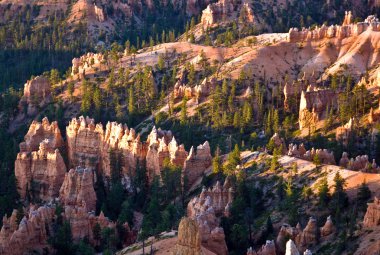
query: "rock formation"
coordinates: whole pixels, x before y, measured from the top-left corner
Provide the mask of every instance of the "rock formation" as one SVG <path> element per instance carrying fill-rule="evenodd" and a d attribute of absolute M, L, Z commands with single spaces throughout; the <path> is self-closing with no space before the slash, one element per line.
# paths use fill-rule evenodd
<path fill-rule="evenodd" d="M 296 246 L 294 242 L 293 242 L 290 238 L 286 244 L 286 250 L 285 255 L 299 255 L 299 251 L 298 251 Z"/>
<path fill-rule="evenodd" d="M 169 160 L 169 162 L 176 166 L 183 167 L 185 161 L 188 155 L 184 148 L 184 144 L 179 146 L 170 131 L 164 131 L 160 129 L 157 130 L 154 126 L 147 140 L 147 146 L 148 146 L 146 158 L 148 176 L 151 182 L 154 176 L 160 176 L 162 168 L 163 168 L 165 159 Z"/>
<path fill-rule="evenodd" d="M 305 251 L 309 246 L 313 246 L 317 244 L 318 242 L 318 233 L 317 220 L 312 217 L 311 216 L 304 230 L 300 233 L 299 237 L 297 237 L 298 241 L 297 246 L 298 246 L 300 251 Z"/>
<path fill-rule="evenodd" d="M 307 250 L 307 248 L 314 246 L 319 243 L 319 229 L 316 220 L 311 216 L 308 223 L 302 231 L 301 225 L 298 223 L 296 227 L 292 227 L 287 224 L 283 224 L 281 227 L 276 240 L 276 245 L 278 253 L 294 254 L 288 252 L 303 252 Z M 328 217 L 326 222 L 324 226 L 320 228 L 322 238 L 330 235 L 335 232 L 335 228 L 332 222 L 331 217 Z M 296 242 L 291 244 L 286 240 L 293 240 Z"/>
<path fill-rule="evenodd" d="M 215 253 L 223 255 L 228 253 L 227 247 L 225 241 L 224 229 L 219 227 L 219 217 L 224 215 L 229 216 L 229 209 L 233 199 L 233 191 L 228 178 L 223 186 L 223 188 L 218 181 L 213 188 L 208 190 L 204 189 L 198 197 L 194 197 L 188 204 L 187 211 L 188 217 L 195 219 L 198 224 L 202 246 Z"/>
<path fill-rule="evenodd" d="M 93 170 L 79 167 L 75 169 L 71 169 L 68 173 L 66 173 L 64 181 L 61 187 L 59 197 L 62 204 L 66 206 L 79 206 L 84 205 L 86 212 L 95 211 L 96 207 L 96 194 L 94 188 L 94 175 Z"/>
<path fill-rule="evenodd" d="M 93 233 L 94 226 L 98 223 L 102 230 L 107 227 L 110 228 L 115 228 L 116 224 L 112 222 L 101 212 L 99 216 L 95 216 L 93 212 L 89 213 L 84 204 L 79 206 L 66 206 L 65 209 L 64 216 L 70 223 L 73 239 L 73 240 L 77 242 L 87 237 L 91 244 L 95 244 Z"/>
<path fill-rule="evenodd" d="M 28 81 L 24 86 L 24 94 L 20 101 L 19 107 L 22 111 L 26 106 L 26 111 L 27 115 L 31 116 L 36 114 L 38 107 L 42 107 L 51 102 L 52 99 L 51 94 L 51 86 L 50 82 L 46 77 L 42 76 L 38 76 Z"/>
<path fill-rule="evenodd" d="M 17 212 L 15 209 L 10 218 L 5 217 L 3 219 L 3 225 L 0 232 L 0 255 L 21 255 L 28 254 L 32 251 L 42 254 L 51 248 L 49 245 L 48 241 L 54 231 L 53 224 L 56 220 L 56 206 L 53 204 L 37 207 L 32 205 L 27 209 L 28 211 L 19 224 L 17 224 Z M 62 215 L 64 219 L 70 222 L 71 230 L 74 242 L 78 242 L 84 238 L 88 238 L 91 244 L 98 245 L 93 235 L 93 229 L 98 223 L 101 229 L 107 228 L 115 228 L 116 224 L 110 221 L 102 213 L 98 216 L 96 216 L 92 213 L 88 213 L 86 208 L 81 205 L 65 206 Z"/>
<path fill-rule="evenodd" d="M 335 107 L 336 95 L 334 91 L 327 89 L 318 89 L 313 86 L 309 86 L 307 91 L 302 91 L 301 95 L 299 113 L 299 123 L 300 129 L 307 128 L 312 129 L 312 126 L 315 126 L 317 122 L 325 117 L 326 113 L 326 109 L 333 107 Z"/>
<path fill-rule="evenodd" d="M 192 198 L 188 204 L 187 213 L 189 217 L 194 217 L 205 212 L 211 207 L 216 215 L 217 216 L 221 216 L 225 215 L 225 216 L 229 214 L 229 209 L 233 200 L 234 190 L 230 185 L 227 180 L 223 186 L 218 181 L 213 188 L 208 189 L 204 188 L 201 194 L 197 197 Z"/>
<path fill-rule="evenodd" d="M 88 70 L 95 66 L 97 66 L 101 64 L 105 60 L 103 54 L 99 53 L 88 53 L 84 55 L 83 55 L 79 58 L 74 58 L 72 61 L 72 75 L 80 74 L 81 75 L 85 74 Z"/>
<path fill-rule="evenodd" d="M 16 211 L 14 211 L 9 219 L 3 217 L 3 225 L 0 234 L 0 254 L 5 255 L 22 255 L 33 250 L 42 253 L 44 248 L 48 247 L 48 242 L 49 232 L 52 232 L 51 223 L 55 214 L 55 208 L 46 206 L 35 208 L 32 206 L 27 216 L 23 218 L 18 226 L 16 222 Z"/>
<path fill-rule="evenodd" d="M 203 27 L 206 28 L 213 25 L 217 23 L 223 22 L 230 21 L 239 17 L 241 17 L 245 22 L 250 23 L 254 23 L 255 19 L 252 8 L 248 2 L 238 3 L 234 1 L 230 0 L 219 0 L 218 2 L 208 5 L 206 9 L 202 13 L 201 22 Z"/>
<path fill-rule="evenodd" d="M 282 139 L 278 133 L 275 133 L 271 138 L 270 140 L 272 140 L 274 144 L 275 148 L 282 148 L 282 153 L 286 154 L 287 151 L 286 146 L 285 140 L 283 138 Z"/>
<path fill-rule="evenodd" d="M 364 227 L 369 228 L 377 226 L 380 224 L 380 201 L 376 196 L 373 203 L 368 203 L 366 214 L 365 214 L 363 223 Z"/>
<path fill-rule="evenodd" d="M 342 126 L 337 128 L 336 133 L 336 139 L 337 141 L 341 141 L 345 146 L 347 146 L 349 141 L 350 136 L 353 130 L 354 119 L 352 118 L 350 118 L 349 122 Z"/>
<path fill-rule="evenodd" d="M 201 250 L 201 241 L 198 223 L 194 220 L 190 218 L 184 217 L 181 221 L 179 225 L 178 232 L 178 240 L 174 250 L 172 254 L 175 255 L 199 255 L 203 254 Z"/>
<path fill-rule="evenodd" d="M 250 255 L 257 255 L 257 252 L 256 251 L 251 248 L 253 247 L 250 247 L 247 251 L 247 253 L 245 254 Z"/>
<path fill-rule="evenodd" d="M 294 82 L 291 84 L 287 82 L 286 82 L 284 86 L 283 92 L 284 94 L 284 107 L 286 110 L 290 110 L 290 107 L 293 102 L 294 105 L 297 101 L 297 99 L 303 90 L 306 89 L 301 82 Z"/>
<path fill-rule="evenodd" d="M 109 178 L 113 175 L 111 172 L 112 168 L 111 164 L 116 162 L 110 162 L 113 160 L 119 160 L 119 164 L 121 167 L 121 173 L 123 178 L 125 182 L 128 182 L 128 178 L 131 176 L 135 176 L 137 162 L 140 161 L 142 162 L 146 155 L 145 148 L 140 140 L 140 135 L 136 134 L 135 129 L 130 129 L 125 125 L 119 124 L 115 122 L 108 122 L 105 129 L 104 137 L 102 137 L 101 160 L 101 165 L 103 176 Z"/>
<path fill-rule="evenodd" d="M 328 216 L 326 221 L 323 227 L 320 228 L 320 231 L 321 237 L 325 237 L 330 235 L 334 233 L 336 229 L 332 221 L 331 216 Z"/>
<path fill-rule="evenodd" d="M 369 158 L 368 155 L 360 155 L 355 158 L 351 158 L 351 159 L 348 158 L 348 154 L 345 152 L 343 152 L 342 157 L 340 160 L 339 165 L 350 170 L 358 171 L 371 172 L 376 172 L 380 170 L 375 160 L 373 159 L 372 163 L 369 162 Z"/>
<path fill-rule="evenodd" d="M 312 30 L 304 28 L 300 31 L 296 28 L 290 28 L 288 36 L 289 42 L 298 42 L 320 40 L 326 38 L 334 38 L 343 39 L 348 37 L 357 36 L 364 32 L 368 30 L 376 31 L 380 31 L 380 23 L 378 19 L 373 16 L 367 17 L 364 22 L 359 22 L 355 24 L 352 24 L 352 15 L 347 12 L 345 20 L 342 26 L 337 25 L 333 25 L 329 26 L 323 25 Z"/>
<path fill-rule="evenodd" d="M 89 118 L 85 118 L 81 116 L 78 120 L 75 118 L 71 120 L 66 128 L 67 150 L 69 163 L 69 167 L 73 167 L 80 166 L 87 168 L 94 169 L 98 166 L 100 158 L 100 154 L 102 139 L 104 132 L 102 124 L 94 124 L 94 120 Z"/>
<path fill-rule="evenodd" d="M 53 150 L 49 148 L 49 140 L 46 139 L 40 143 L 38 151 L 28 152 L 20 152 L 17 156 L 15 163 L 15 174 L 17 181 L 17 188 L 21 198 L 24 199 L 29 195 L 40 199 L 46 201 L 58 196 L 59 190 L 63 182 L 66 171 L 65 163 L 58 149 Z"/>
<path fill-rule="evenodd" d="M 345 12 L 345 16 L 342 26 L 344 26 L 351 25 L 353 22 L 353 16 L 351 11 L 347 11 Z"/>
<path fill-rule="evenodd" d="M 50 151 L 51 150 L 58 149 L 64 146 L 64 143 L 57 122 L 52 122 L 51 125 L 47 118 L 43 118 L 41 122 L 33 121 L 29 128 L 27 133 L 24 138 L 24 142 L 20 143 L 20 152 L 30 152 L 38 150 L 41 142 L 47 140 L 48 143 L 46 145 Z"/>
<path fill-rule="evenodd" d="M 274 241 L 267 240 L 265 244 L 263 245 L 262 246 L 258 252 L 257 250 L 257 255 L 276 255 L 276 249 Z"/>
<path fill-rule="evenodd" d="M 298 148 L 298 146 L 294 144 L 290 144 L 289 147 L 288 154 L 289 156 L 293 156 L 299 158 L 310 161 L 314 161 L 313 160 L 316 154 L 318 157 L 322 164 L 329 164 L 334 165 L 336 164 L 333 152 L 329 152 L 327 149 L 316 149 L 312 148 L 311 150 L 306 151 L 306 150 L 303 144 L 301 144 Z"/>
<path fill-rule="evenodd" d="M 201 177 L 206 170 L 210 167 L 212 163 L 212 158 L 209 143 L 206 141 L 205 143 L 197 147 L 196 152 L 193 147 L 191 148 L 188 156 L 185 162 L 182 175 L 184 179 L 184 183 L 190 188 L 200 176 Z"/>
<path fill-rule="evenodd" d="M 209 79 L 205 78 L 202 82 L 202 83 L 193 87 L 186 85 L 180 80 L 178 80 L 174 87 L 173 94 L 175 99 L 180 99 L 184 97 L 188 98 L 189 99 L 194 98 L 198 101 L 201 97 L 205 97 L 209 95 L 210 95 L 210 93 L 214 88 L 216 84 L 216 82 L 215 78 Z"/>

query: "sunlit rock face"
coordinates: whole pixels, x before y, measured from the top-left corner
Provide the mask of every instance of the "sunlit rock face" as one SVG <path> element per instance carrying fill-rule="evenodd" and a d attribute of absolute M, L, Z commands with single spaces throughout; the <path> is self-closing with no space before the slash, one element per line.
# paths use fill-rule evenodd
<path fill-rule="evenodd" d="M 93 170 L 79 167 L 78 166 L 75 170 L 73 169 L 66 173 L 64 181 L 60 189 L 60 195 L 59 197 L 62 204 L 68 206 L 82 206 L 82 205 L 86 208 L 87 212 L 91 211 L 95 211 L 96 207 L 96 194 L 94 188 L 94 175 Z"/>
<path fill-rule="evenodd" d="M 54 218 L 56 208 L 47 206 L 37 207 L 32 206 L 27 214 L 18 225 L 16 221 L 17 217 L 17 211 L 13 211 L 11 218 L 3 217 L 3 225 L 0 232 L 0 254 L 5 255 L 19 255 L 26 254 L 26 252 L 33 250 L 42 253 L 44 249 L 48 249 L 49 245 L 48 242 L 49 234 L 52 230 L 51 224 Z"/>
<path fill-rule="evenodd" d="M 38 76 L 30 80 L 25 83 L 24 88 L 24 93 L 19 103 L 19 107 L 22 111 L 26 110 L 27 115 L 32 116 L 36 115 L 39 107 L 43 107 L 47 104 L 51 102 L 52 99 L 51 94 L 51 85 L 49 79 L 43 76 Z"/>
<path fill-rule="evenodd" d="M 80 117 L 77 119 L 75 118 L 71 120 L 66 128 L 67 150 L 69 163 L 69 167 L 73 167 L 80 166 L 88 168 L 95 169 L 100 162 L 100 158 L 101 144 L 104 132 L 103 127 L 100 123 L 95 125 L 94 120 L 89 118 Z"/>
<path fill-rule="evenodd" d="M 46 118 L 40 123 L 34 121 L 31 125 L 28 132 L 25 137 L 25 142 L 20 143 L 20 153 L 18 153 L 15 163 L 15 174 L 17 181 L 17 189 L 22 199 L 30 198 L 34 198 L 46 201 L 58 196 L 59 190 L 63 182 L 64 176 L 66 172 L 66 167 L 60 151 L 63 145 L 63 141 L 57 124 L 56 122 L 50 123 Z"/>
<path fill-rule="evenodd" d="M 198 146 L 195 151 L 194 147 L 191 148 L 188 156 L 184 164 L 183 174 L 184 178 L 184 182 L 186 186 L 191 187 L 199 177 L 201 177 L 205 171 L 207 169 L 211 166 L 212 162 L 212 158 L 209 144 L 207 141 L 203 144 Z"/>
<path fill-rule="evenodd" d="M 376 196 L 373 203 L 368 203 L 368 205 L 366 213 L 364 217 L 363 223 L 364 227 L 369 228 L 377 226 L 380 224 L 380 201 Z"/>
<path fill-rule="evenodd" d="M 194 198 L 188 203 L 187 212 L 188 217 L 195 219 L 198 224 L 202 246 L 211 251 L 217 254 L 228 254 L 227 245 L 226 247 L 224 230 L 220 226 L 220 216 L 229 216 L 229 212 L 234 196 L 234 192 L 229 179 L 226 180 L 223 186 L 218 181 L 214 187 L 208 190 L 204 189 L 200 195 Z"/>
<path fill-rule="evenodd" d="M 352 22 L 352 14 L 349 12 L 347 12 L 342 26 L 338 25 L 333 25 L 329 26 L 323 25 L 312 30 L 304 28 L 300 30 L 296 28 L 290 28 L 288 38 L 290 42 L 299 42 L 308 41 L 319 40 L 327 38 L 331 39 L 332 38 L 342 39 L 350 37 L 359 35 L 366 31 L 380 31 L 380 22 L 376 17 L 372 16 L 367 17 L 363 22 L 359 22 L 354 24 Z"/>
<path fill-rule="evenodd" d="M 199 229 L 198 224 L 195 220 L 187 217 L 186 217 L 181 220 L 179 225 L 178 232 L 178 238 L 177 243 L 172 254 L 175 255 L 199 255 L 203 254 L 201 250 L 201 241 Z"/>
<path fill-rule="evenodd" d="M 202 13 L 201 22 L 204 28 L 208 27 L 221 22 L 230 21 L 238 19 L 239 17 L 244 20 L 244 22 L 253 24 L 256 20 L 251 6 L 248 2 L 242 3 L 238 3 L 237 1 L 227 0 L 221 0 L 215 3 L 211 4 L 210 3 L 207 7 Z"/>
<path fill-rule="evenodd" d="M 310 128 L 310 123 L 315 123 L 324 118 L 326 114 L 326 110 L 335 107 L 336 103 L 337 95 L 334 91 L 327 89 L 319 89 L 313 86 L 309 86 L 306 91 L 302 91 L 301 95 L 299 111 L 299 126 L 301 130 L 304 128 Z"/>

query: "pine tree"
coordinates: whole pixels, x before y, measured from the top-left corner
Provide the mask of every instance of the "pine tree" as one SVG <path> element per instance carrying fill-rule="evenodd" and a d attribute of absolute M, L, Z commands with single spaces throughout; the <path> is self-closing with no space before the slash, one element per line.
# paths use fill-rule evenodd
<path fill-rule="evenodd" d="M 133 88 L 131 87 L 129 90 L 128 104 L 128 108 L 129 114 L 134 114 L 135 112 L 135 97 L 133 92 Z"/>
<path fill-rule="evenodd" d="M 277 108 L 274 112 L 273 117 L 273 132 L 278 133 L 279 131 L 279 114 Z"/>
<path fill-rule="evenodd" d="M 318 186 L 318 191 L 319 203 L 323 206 L 327 206 L 327 205 L 330 200 L 330 198 L 329 189 L 327 179 L 326 177 L 322 179 Z"/>
<path fill-rule="evenodd" d="M 181 125 L 185 125 L 187 122 L 187 98 L 185 97 L 184 96 L 182 102 L 181 106 L 180 123 Z"/>

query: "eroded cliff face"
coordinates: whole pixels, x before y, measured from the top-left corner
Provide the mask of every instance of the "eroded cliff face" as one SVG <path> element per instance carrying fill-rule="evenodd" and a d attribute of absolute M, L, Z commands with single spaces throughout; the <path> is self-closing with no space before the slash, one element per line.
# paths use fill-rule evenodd
<path fill-rule="evenodd" d="M 75 118 L 71 120 L 69 124 L 66 128 L 67 150 L 69 163 L 69 167 L 81 166 L 86 168 L 95 169 L 99 163 L 100 157 L 101 143 L 104 131 L 102 125 L 100 124 L 95 125 L 94 120 L 89 118 L 79 117 L 79 119 Z"/>
<path fill-rule="evenodd" d="M 48 201 L 53 198 L 58 196 L 58 193 L 63 181 L 66 170 L 65 164 L 59 149 L 62 149 L 63 141 L 58 126 L 56 122 L 51 123 L 45 118 L 41 123 L 33 122 L 29 129 L 28 133 L 25 137 L 25 142 L 20 143 L 20 153 L 18 153 L 15 163 L 15 174 L 17 181 L 17 185 L 18 191 L 22 199 L 26 199 L 29 196 L 36 196 L 35 198 L 40 199 L 44 201 Z"/>
<path fill-rule="evenodd" d="M 23 96 L 20 101 L 19 106 L 20 109 L 30 116 L 34 116 L 37 112 L 39 107 L 43 107 L 47 104 L 51 102 L 52 99 L 51 94 L 51 85 L 49 79 L 43 76 L 38 76 L 30 80 L 25 83 L 24 88 L 24 92 Z"/>
<path fill-rule="evenodd" d="M 336 105 L 337 94 L 333 91 L 328 89 L 320 89 L 313 86 L 309 86 L 306 91 L 302 91 L 301 95 L 299 111 L 299 126 L 301 130 L 304 128 L 310 128 L 310 126 L 315 125 L 318 121 L 323 119 L 326 115 L 326 109 L 335 107 Z"/>
<path fill-rule="evenodd" d="M 200 176 L 201 177 L 206 170 L 210 167 L 212 163 L 212 158 L 209 144 L 207 141 L 203 144 L 198 146 L 195 151 L 193 146 L 190 150 L 189 155 L 184 163 L 183 173 L 184 183 L 190 188 Z"/>
<path fill-rule="evenodd" d="M 300 31 L 296 28 L 291 28 L 289 32 L 289 36 L 288 38 L 290 42 L 297 42 L 308 41 L 319 40 L 327 38 L 331 39 L 332 38 L 343 39 L 348 37 L 357 36 L 367 31 L 379 31 L 380 27 L 380 22 L 375 16 L 371 16 L 367 17 L 364 22 L 360 22 L 355 24 L 352 23 L 352 12 L 347 12 L 342 26 L 338 25 L 334 25 L 330 26 L 323 25 L 312 30 L 304 28 Z"/>
<path fill-rule="evenodd" d="M 198 225 L 196 221 L 188 217 L 184 217 L 181 221 L 179 225 L 178 232 L 178 240 L 173 252 L 171 253 L 174 255 L 199 255 L 203 254 L 201 247 L 201 242 L 199 229 Z"/>
<path fill-rule="evenodd" d="M 115 167 L 111 165 L 113 160 L 118 160 L 121 168 L 121 173 L 123 178 L 127 179 L 127 178 L 136 174 L 136 167 L 138 162 L 143 162 L 146 156 L 146 148 L 143 144 L 140 139 L 140 135 L 136 133 L 134 129 L 129 129 L 125 124 L 124 126 L 115 122 L 107 123 L 106 128 L 104 135 L 102 139 L 101 158 L 101 167 L 103 175 L 109 178 L 112 176 L 112 169 Z"/>
<path fill-rule="evenodd" d="M 100 240 L 95 240 L 93 230 L 96 224 L 99 224 L 100 228 L 103 229 L 107 227 L 113 229 L 117 224 L 109 220 L 101 211 L 100 216 L 95 216 L 94 213 L 89 213 L 85 205 L 84 204 L 80 206 L 65 206 L 64 211 L 64 218 L 68 220 L 70 223 L 73 239 L 74 241 L 78 242 L 87 237 L 91 244 L 95 245 Z"/>
<path fill-rule="evenodd" d="M 369 228 L 377 226 L 380 224 L 380 201 L 376 196 L 373 203 L 368 203 L 368 205 L 366 213 L 364 217 L 363 223 L 364 227 Z"/>
<path fill-rule="evenodd" d="M 311 217 L 303 230 L 299 223 L 296 227 L 292 227 L 288 224 L 284 224 L 281 228 L 278 234 L 276 241 L 277 248 L 277 252 L 289 254 L 305 253 L 309 253 L 308 248 L 312 247 L 316 245 L 322 240 L 326 238 L 335 233 L 336 230 L 331 218 L 332 217 L 328 217 L 324 226 L 319 229 L 315 218 Z M 292 243 L 287 242 L 288 239 L 292 240 Z"/>
<path fill-rule="evenodd" d="M 10 218 L 3 217 L 3 225 L 0 234 L 0 254 L 7 255 L 21 255 L 32 250 L 42 253 L 45 248 L 48 248 L 48 237 L 52 230 L 51 225 L 55 212 L 55 207 L 42 206 L 37 208 L 32 206 L 28 215 L 23 218 L 18 225 L 16 221 L 17 217 L 17 211 L 13 212 Z"/>
<path fill-rule="evenodd" d="M 49 149 L 58 149 L 64 146 L 64 144 L 59 127 L 57 122 L 50 123 L 48 119 L 44 118 L 41 122 L 33 121 L 29 128 L 27 133 L 24 138 L 24 142 L 20 143 L 20 152 L 30 152 L 38 150 L 41 142 L 45 140 L 49 140 L 47 145 Z"/>
<path fill-rule="evenodd" d="M 34 206 L 26 208 L 27 215 L 18 228 L 15 223 L 14 215 L 9 219 L 4 219 L 5 223 L 0 237 L 0 247 L 9 247 L 9 245 L 23 245 L 20 255 L 27 250 L 37 247 L 42 249 L 48 247 L 47 241 L 55 216 L 55 208 L 57 204 L 62 205 L 64 210 L 61 216 L 70 223 L 74 241 L 78 241 L 87 237 L 91 244 L 96 245 L 99 240 L 94 240 L 93 229 L 97 223 L 103 228 L 107 227 L 115 228 L 115 223 L 108 220 L 102 212 L 98 217 L 94 214 L 97 199 L 94 187 L 96 170 L 106 182 L 113 174 L 114 167 L 118 167 L 126 189 L 129 184 L 127 179 L 135 175 L 139 163 L 146 164 L 148 170 L 147 177 L 152 180 L 155 175 L 160 176 L 165 160 L 183 169 L 183 177 L 192 183 L 202 176 L 204 172 L 211 164 L 211 154 L 208 142 L 198 146 L 196 152 L 192 149 L 190 155 L 185 149 L 183 145 L 178 145 L 171 132 L 154 128 L 148 137 L 146 142 L 141 142 L 140 137 L 134 130 L 117 123 L 107 123 L 106 128 L 89 118 L 80 117 L 72 119 L 66 129 L 66 144 L 63 140 L 60 131 L 56 122 L 51 123 L 45 118 L 41 123 L 37 122 L 32 123 L 24 141 L 20 145 L 20 151 L 15 162 L 15 173 L 18 185 L 18 190 L 23 200 L 31 198 L 46 202 L 50 205 L 35 209 Z M 227 182 L 223 187 L 219 183 L 212 189 L 203 191 L 200 200 L 192 202 L 194 207 L 190 213 L 192 218 L 196 219 L 201 245 L 212 251 L 218 251 L 222 246 L 223 255 L 227 253 L 223 229 L 219 227 L 219 216 L 228 214 L 229 207 L 233 197 L 233 192 Z M 122 225 L 127 233 L 126 243 L 134 242 L 137 234 L 126 225 Z M 65 163 L 60 152 L 67 151 L 69 167 L 75 167 L 67 172 Z M 24 235 L 28 235 L 28 239 L 23 240 Z M 41 231 L 41 226 L 47 227 Z"/>
<path fill-rule="evenodd" d="M 27 212 L 19 224 L 17 224 L 17 212 L 15 209 L 9 218 L 3 217 L 3 225 L 0 232 L 0 254 L 5 255 L 18 255 L 29 254 L 30 251 L 36 251 L 41 253 L 48 251 L 53 253 L 48 241 L 53 231 L 53 223 L 57 220 L 56 209 L 56 205 L 52 204 L 39 207 L 31 205 Z M 77 242 L 87 238 L 91 244 L 98 245 L 99 240 L 95 240 L 93 233 L 94 226 L 99 224 L 100 229 L 109 228 L 115 228 L 116 224 L 112 222 L 102 213 L 98 216 L 88 212 L 86 208 L 80 205 L 71 206 L 66 205 L 61 216 L 70 223 L 73 240 Z"/>
<path fill-rule="evenodd" d="M 94 174 L 93 170 L 79 167 L 75 168 L 77 169 L 72 169 L 67 173 L 65 175 L 64 181 L 60 189 L 59 196 L 61 203 L 66 206 L 72 206 L 77 207 L 81 206 L 85 208 L 87 212 L 95 211 L 96 207 L 96 194 L 94 188 Z"/>
<path fill-rule="evenodd" d="M 202 26 L 205 28 L 213 26 L 215 24 L 228 21 L 230 22 L 239 18 L 242 21 L 253 24 L 256 20 L 250 3 L 246 1 L 239 2 L 232 0 L 221 0 L 213 4 L 209 4 L 205 10 L 203 10 L 201 20 Z"/>
<path fill-rule="evenodd" d="M 234 191 L 228 178 L 222 187 L 218 181 L 213 188 L 208 190 L 204 189 L 200 195 L 194 198 L 188 203 L 187 212 L 188 217 L 195 220 L 199 228 L 201 243 L 202 247 L 216 254 L 222 254 L 220 255 L 228 254 L 228 252 L 225 240 L 224 230 L 220 226 L 220 216 L 229 216 L 229 209 L 233 200 Z"/>

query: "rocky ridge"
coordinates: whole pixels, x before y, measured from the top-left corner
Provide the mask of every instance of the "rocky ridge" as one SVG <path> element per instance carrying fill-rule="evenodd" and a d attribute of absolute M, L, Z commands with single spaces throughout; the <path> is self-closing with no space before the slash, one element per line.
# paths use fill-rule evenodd
<path fill-rule="evenodd" d="M 378 19 L 374 16 L 370 16 L 365 19 L 364 22 L 360 22 L 355 24 L 352 23 L 352 12 L 347 12 L 342 26 L 337 25 L 333 26 L 327 26 L 323 25 L 312 30 L 303 28 L 300 32 L 297 28 L 291 28 L 289 31 L 289 42 L 300 42 L 305 41 L 320 40 L 326 38 L 334 38 L 343 39 L 348 37 L 357 36 L 364 32 L 368 30 L 373 31 L 379 31 L 380 27 L 380 23 Z"/>

